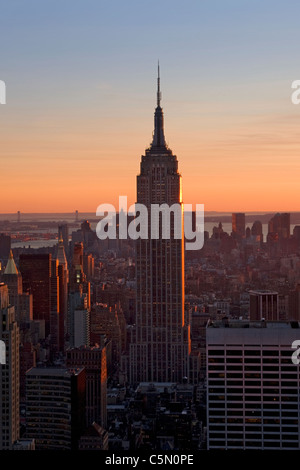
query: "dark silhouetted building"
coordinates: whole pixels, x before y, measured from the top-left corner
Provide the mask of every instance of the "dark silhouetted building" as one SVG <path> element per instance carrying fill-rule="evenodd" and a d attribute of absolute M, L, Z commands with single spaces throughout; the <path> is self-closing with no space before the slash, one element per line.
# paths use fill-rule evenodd
<path fill-rule="evenodd" d="M 277 235 L 278 239 L 288 239 L 290 236 L 290 214 L 288 213 L 277 213 L 272 217 L 268 223 L 268 236 L 269 234 L 273 236 Z"/>
<path fill-rule="evenodd" d="M 0 234 L 0 261 L 6 262 L 9 256 L 9 255 L 11 248 L 11 239 L 10 235 L 2 234 Z"/>
<path fill-rule="evenodd" d="M 43 368 L 36 367 L 29 370 L 26 374 L 26 407 L 27 411 L 26 424 L 26 437 L 35 440 L 37 450 L 77 450 L 79 439 L 83 433 L 85 424 L 85 406 L 86 384 L 85 368 L 77 369 Z"/>
<path fill-rule="evenodd" d="M 69 229 L 68 224 L 60 224 L 58 227 L 58 239 L 59 241 L 62 240 L 66 257 L 69 258 Z"/>
<path fill-rule="evenodd" d="M 107 401 L 107 375 L 106 352 L 106 348 L 102 346 L 102 348 L 94 346 L 95 347 L 87 347 L 73 348 L 66 351 L 66 364 L 68 368 L 80 367 L 84 367 L 86 372 L 86 427 L 90 426 L 95 421 L 105 428 L 107 424 L 107 413 L 106 409 Z"/>
<path fill-rule="evenodd" d="M 54 358 L 58 354 L 59 348 L 59 317 L 60 313 L 59 308 L 60 303 L 59 300 L 59 284 L 58 267 L 58 263 L 59 263 L 57 259 L 51 259 L 51 270 L 50 287 L 51 291 L 50 298 L 50 347 L 51 357 Z"/>
<path fill-rule="evenodd" d="M 60 239 L 57 248 L 58 271 L 59 285 L 59 350 L 64 351 L 65 344 L 65 340 L 67 333 L 68 305 L 68 294 L 69 274 L 67 261 L 65 253 L 64 244 L 62 239 Z"/>
<path fill-rule="evenodd" d="M 50 296 L 51 288 L 50 290 L 51 268 L 51 254 L 20 254 L 19 266 L 23 282 L 23 291 L 31 293 L 33 296 L 33 320 L 45 320 L 45 333 L 47 337 L 50 333 Z"/>
<path fill-rule="evenodd" d="M 251 235 L 259 238 L 260 241 L 263 242 L 263 230 L 261 221 L 258 220 L 254 222 L 251 229 Z"/>
<path fill-rule="evenodd" d="M 233 234 L 238 236 L 240 237 L 244 237 L 245 235 L 245 213 L 232 213 L 232 230 Z"/>
<path fill-rule="evenodd" d="M 278 292 L 275 292 L 259 290 L 257 291 L 250 291 L 250 321 L 259 321 L 263 319 L 270 321 L 279 321 L 279 303 Z"/>

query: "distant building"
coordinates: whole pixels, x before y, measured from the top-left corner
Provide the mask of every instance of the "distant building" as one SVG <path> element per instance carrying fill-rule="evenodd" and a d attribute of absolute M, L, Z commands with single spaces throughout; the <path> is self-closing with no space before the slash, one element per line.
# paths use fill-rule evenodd
<path fill-rule="evenodd" d="M 259 241 L 263 242 L 263 230 L 261 221 L 258 220 L 254 222 L 251 229 L 251 235 L 256 237 Z"/>
<path fill-rule="evenodd" d="M 73 312 L 73 327 L 74 325 L 73 335 L 71 343 L 74 347 L 79 347 L 83 345 L 88 346 L 90 345 L 90 312 L 87 308 L 83 307 L 77 307 Z"/>
<path fill-rule="evenodd" d="M 245 235 L 245 213 L 232 213 L 232 230 L 233 234 L 238 236 L 240 237 L 244 237 Z"/>
<path fill-rule="evenodd" d="M 51 272 L 51 254 L 20 254 L 19 265 L 22 276 L 23 284 L 23 291 L 31 293 L 33 296 L 33 320 L 45 320 L 45 332 L 47 337 L 50 333 L 50 296 L 51 290 L 50 286 Z"/>
<path fill-rule="evenodd" d="M 298 283 L 295 288 L 289 293 L 289 320 L 291 320 L 300 321 L 300 283 Z"/>
<path fill-rule="evenodd" d="M 89 255 L 85 254 L 83 256 L 83 269 L 85 274 L 87 278 L 87 280 L 91 280 L 94 276 L 94 258 L 90 253 Z"/>
<path fill-rule="evenodd" d="M 123 312 L 119 305 L 111 307 L 105 304 L 97 304 L 92 307 L 91 318 L 91 341 L 93 344 L 97 343 L 99 344 L 101 340 L 101 336 L 106 335 L 108 339 L 111 339 L 112 343 L 112 359 L 114 363 L 120 363 L 121 358 L 121 354 L 126 348 L 126 323 Z"/>
<path fill-rule="evenodd" d="M 58 227 L 58 240 L 63 242 L 64 251 L 67 258 L 69 258 L 69 229 L 68 224 L 60 224 Z"/>
<path fill-rule="evenodd" d="M 20 327 L 25 323 L 33 319 L 33 302 L 32 295 L 28 293 L 23 293 L 22 278 L 21 274 L 17 268 L 14 260 L 12 251 L 10 251 L 9 258 L 6 265 L 6 268 L 2 277 L 2 279 L 8 287 L 10 305 L 15 306 L 15 319 Z"/>
<path fill-rule="evenodd" d="M 279 299 L 278 292 L 267 291 L 261 290 L 255 291 L 250 291 L 250 321 L 259 321 L 263 319 L 271 321 L 279 321 Z"/>
<path fill-rule="evenodd" d="M 9 255 L 11 248 L 11 239 L 10 235 L 5 235 L 7 234 L 0 233 L 0 261 L 6 262 L 9 256 Z"/>
<path fill-rule="evenodd" d="M 64 243 L 62 239 L 59 239 L 56 257 L 58 261 L 58 269 L 57 269 L 59 284 L 59 350 L 63 353 L 65 346 L 65 339 L 67 335 L 68 308 L 68 295 L 69 273 L 67 260 L 64 247 Z"/>
<path fill-rule="evenodd" d="M 290 236 L 290 213 L 277 213 L 272 217 L 268 223 L 268 238 L 277 236 L 279 240 L 284 239 L 288 239 Z"/>
<path fill-rule="evenodd" d="M 53 359 L 58 353 L 59 349 L 59 317 L 60 313 L 59 308 L 59 288 L 58 265 L 58 259 L 51 259 L 51 267 L 50 290 L 50 350 Z"/>

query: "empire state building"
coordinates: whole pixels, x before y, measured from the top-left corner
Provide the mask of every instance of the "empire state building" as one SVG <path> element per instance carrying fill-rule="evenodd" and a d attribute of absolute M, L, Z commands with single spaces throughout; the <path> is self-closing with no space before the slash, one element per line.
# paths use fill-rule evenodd
<path fill-rule="evenodd" d="M 152 143 L 141 158 L 140 173 L 137 177 L 137 202 L 146 206 L 148 210 L 148 239 L 139 238 L 136 242 L 136 278 L 137 288 L 136 311 L 136 321 L 130 346 L 129 369 L 131 383 L 146 382 L 182 382 L 184 378 L 189 376 L 190 331 L 188 318 L 184 308 L 184 247 L 183 210 L 181 184 L 181 176 L 178 170 L 178 160 L 166 143 L 164 134 L 163 113 L 161 106 L 160 78 L 158 69 L 157 92 L 157 104 L 154 117 L 154 131 Z M 161 237 L 162 228 L 160 223 L 160 235 L 158 239 L 151 239 L 151 204 L 165 204 L 169 207 L 176 203 L 181 209 L 181 238 L 175 237 L 174 221 L 171 217 L 169 238 Z"/>

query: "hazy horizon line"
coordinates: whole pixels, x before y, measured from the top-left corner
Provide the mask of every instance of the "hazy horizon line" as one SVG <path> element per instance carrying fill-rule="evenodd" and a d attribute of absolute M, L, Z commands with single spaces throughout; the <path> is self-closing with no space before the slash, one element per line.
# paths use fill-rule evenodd
<path fill-rule="evenodd" d="M 281 213 L 300 213 L 300 209 L 298 210 L 284 210 L 272 209 L 274 210 L 269 209 L 269 210 L 257 210 L 245 211 L 241 210 L 225 211 L 211 210 L 203 211 L 207 214 L 230 214 L 235 213 L 256 214 Z M 59 212 L 54 211 L 44 212 L 26 212 L 20 211 L 20 215 L 49 215 L 53 214 L 58 215 L 76 215 L 76 211 L 71 211 Z M 0 216 L 18 215 L 18 211 L 13 212 L 0 212 Z M 94 214 L 96 217 L 96 211 L 90 211 L 78 210 L 78 214 Z M 120 213 L 117 210 L 116 213 Z"/>

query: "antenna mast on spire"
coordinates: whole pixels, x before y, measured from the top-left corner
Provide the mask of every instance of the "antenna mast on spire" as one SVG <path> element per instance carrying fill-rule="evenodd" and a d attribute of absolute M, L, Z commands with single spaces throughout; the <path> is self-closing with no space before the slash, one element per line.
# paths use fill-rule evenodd
<path fill-rule="evenodd" d="M 159 60 L 158 62 L 158 70 L 157 87 L 157 106 L 161 107 L 160 106 L 161 97 L 160 86 L 160 73 Z"/>

